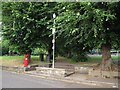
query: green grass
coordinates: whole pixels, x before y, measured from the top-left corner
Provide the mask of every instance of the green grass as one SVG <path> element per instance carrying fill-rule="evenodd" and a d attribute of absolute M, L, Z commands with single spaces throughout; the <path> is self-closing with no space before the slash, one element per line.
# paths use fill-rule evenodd
<path fill-rule="evenodd" d="M 100 56 L 88 56 L 88 62 L 99 62 L 97 63 L 101 62 L 102 57 Z"/>
<path fill-rule="evenodd" d="M 88 56 L 88 62 L 101 62 L 102 58 L 102 56 Z M 112 56 L 112 60 L 120 60 L 120 56 Z"/>
<path fill-rule="evenodd" d="M 0 62 L 2 65 L 9 66 L 23 66 L 24 64 L 24 56 L 0 56 Z M 31 56 L 31 63 L 30 61 L 29 65 L 36 64 L 42 64 L 47 63 L 45 61 L 41 62 L 40 61 L 39 56 Z"/>
<path fill-rule="evenodd" d="M 16 65 L 14 66 L 23 66 L 24 64 L 23 65 L 24 61 L 24 56 L 0 56 L 0 63 L 2 63 L 2 65 L 12 66 Z M 31 56 L 31 63 L 30 61 L 29 65 L 36 64 L 43 64 L 48 63 L 48 61 L 47 63 L 44 56 L 44 60 L 45 61 L 41 62 L 39 56 Z M 89 56 L 88 59 L 88 61 L 84 63 L 100 63 L 102 59 L 102 56 Z M 63 57 L 57 57 L 56 60 L 58 62 L 63 62 L 64 63 L 65 62 L 73 64 L 80 64 L 80 62 L 76 62 L 70 59 Z M 119 57 L 117 56 L 112 56 L 112 60 L 118 60 L 118 57 L 120 61 L 120 55 Z"/>
<path fill-rule="evenodd" d="M 0 59 L 4 60 L 8 60 L 17 59 L 15 60 L 20 59 L 24 59 L 24 56 L 0 56 Z M 37 60 L 35 61 L 39 60 L 39 56 L 31 56 L 32 61 L 33 60 Z"/>
<path fill-rule="evenodd" d="M 120 56 L 112 56 L 112 59 L 115 60 L 120 60 Z"/>
<path fill-rule="evenodd" d="M 23 56 L 0 56 L 0 59 L 6 60 L 19 59 L 23 59 L 25 57 Z"/>

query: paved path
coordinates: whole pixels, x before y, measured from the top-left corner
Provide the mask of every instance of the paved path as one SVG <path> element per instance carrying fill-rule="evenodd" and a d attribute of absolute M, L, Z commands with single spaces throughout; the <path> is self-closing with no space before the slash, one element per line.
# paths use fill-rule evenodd
<path fill-rule="evenodd" d="M 39 78 L 26 75 L 13 73 L 6 71 L 2 71 L 2 88 L 94 88 L 95 86 L 81 84 L 77 84 L 65 82 L 53 80 L 50 80 Z"/>

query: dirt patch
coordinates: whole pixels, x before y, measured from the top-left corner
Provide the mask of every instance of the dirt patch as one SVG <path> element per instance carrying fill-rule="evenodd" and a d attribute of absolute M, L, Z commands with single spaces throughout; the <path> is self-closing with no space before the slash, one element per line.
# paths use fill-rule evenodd
<path fill-rule="evenodd" d="M 23 67 L 23 60 L 17 59 L 19 60 L 13 59 L 9 60 L 0 60 L 1 64 L 4 66 L 10 66 L 11 67 L 12 66 Z"/>
<path fill-rule="evenodd" d="M 112 63 L 110 67 L 107 67 L 103 70 L 101 71 L 111 71 L 120 72 L 120 66 L 116 65 L 118 64 Z M 92 68 L 95 70 L 101 70 L 102 69 L 102 65 L 100 64 L 98 64 Z"/>

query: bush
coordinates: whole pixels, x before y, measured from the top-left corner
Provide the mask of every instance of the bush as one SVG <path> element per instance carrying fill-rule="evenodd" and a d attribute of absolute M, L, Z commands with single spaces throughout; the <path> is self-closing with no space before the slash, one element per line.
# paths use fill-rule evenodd
<path fill-rule="evenodd" d="M 80 62 L 85 62 L 89 59 L 87 59 L 87 55 L 85 54 L 75 54 L 77 55 L 73 55 L 72 60 L 76 62 L 82 61 Z"/>

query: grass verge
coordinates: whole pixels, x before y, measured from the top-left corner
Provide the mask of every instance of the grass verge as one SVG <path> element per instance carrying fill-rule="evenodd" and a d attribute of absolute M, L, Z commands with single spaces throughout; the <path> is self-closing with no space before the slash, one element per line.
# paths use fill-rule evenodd
<path fill-rule="evenodd" d="M 24 65 L 24 56 L 0 56 L 0 64 L 4 66 L 16 66 L 23 67 Z M 47 63 L 45 61 L 41 62 L 40 61 L 39 56 L 31 56 L 31 63 L 30 61 L 29 65 L 36 64 L 42 64 Z"/>
<path fill-rule="evenodd" d="M 24 56 L 0 56 L 0 64 L 6 66 L 16 66 L 23 67 L 24 63 Z M 58 62 L 66 63 L 75 64 L 79 64 L 77 65 L 82 64 L 87 64 L 85 63 L 89 64 L 96 63 L 100 63 L 102 58 L 102 56 L 90 56 L 88 57 L 88 61 L 86 62 L 77 62 L 73 61 L 70 59 L 62 57 L 60 57 L 60 56 L 56 58 L 57 63 Z M 36 64 L 40 64 L 38 65 L 43 64 L 48 63 L 45 61 L 41 62 L 39 58 L 39 56 L 31 56 L 31 63 L 30 61 L 29 65 Z M 112 56 L 112 59 L 115 60 L 120 60 L 120 56 Z"/>

